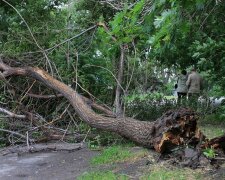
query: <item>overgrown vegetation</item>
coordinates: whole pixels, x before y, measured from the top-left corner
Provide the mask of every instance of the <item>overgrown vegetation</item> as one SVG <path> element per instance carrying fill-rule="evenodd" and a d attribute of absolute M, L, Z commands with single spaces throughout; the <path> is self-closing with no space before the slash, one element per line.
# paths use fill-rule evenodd
<path fill-rule="evenodd" d="M 115 93 L 118 82 L 118 76 L 121 52 L 121 46 L 124 51 L 123 79 L 120 85 L 122 90 L 121 97 L 124 106 L 125 114 L 141 120 L 154 120 L 163 114 L 166 110 L 178 107 L 175 98 L 171 98 L 174 84 L 177 80 L 176 76 L 181 69 L 189 69 L 194 66 L 200 71 L 205 80 L 204 97 L 219 97 L 224 95 L 224 75 L 225 71 L 224 60 L 225 55 L 224 42 L 224 22 L 223 13 L 225 5 L 222 1 L 207 1 L 203 0 L 185 1 L 166 0 L 154 1 L 149 0 L 118 2 L 114 1 L 110 4 L 106 2 L 84 0 L 77 2 L 62 0 L 53 0 L 47 1 L 43 0 L 22 2 L 18 0 L 11 1 L 1 0 L 0 5 L 0 42 L 1 58 L 13 66 L 36 66 L 41 67 L 85 96 L 109 107 L 115 112 Z M 23 114 L 30 113 L 38 119 L 38 125 L 29 120 L 25 122 L 8 117 L 0 123 L 2 129 L 9 129 L 24 135 L 28 132 L 30 138 L 37 139 L 50 136 L 41 128 L 50 125 L 64 138 L 65 132 L 84 135 L 83 140 L 87 141 L 90 147 L 95 148 L 121 141 L 121 139 L 109 133 L 104 133 L 94 137 L 88 137 L 89 133 L 96 134 L 96 130 L 84 125 L 76 115 L 73 110 L 62 97 L 44 99 L 35 97 L 29 94 L 42 95 L 56 95 L 57 93 L 30 79 L 12 78 L 6 81 L 3 79 L 0 84 L 1 93 L 0 97 L 1 107 L 17 114 Z M 211 119 L 210 124 L 217 120 L 224 122 L 224 106 L 214 110 L 209 105 L 204 104 L 196 109 L 205 117 Z M 2 139 L 0 140 L 1 144 L 11 144 L 6 137 L 13 134 L 1 131 Z M 223 129 L 218 129 L 218 136 L 224 133 Z M 16 137 L 18 143 L 27 141 Z M 77 141 L 73 138 L 69 137 L 69 141 Z"/>
<path fill-rule="evenodd" d="M 160 117 L 163 113 L 169 110 L 177 107 L 176 97 L 170 98 L 169 98 L 162 93 L 159 93 L 155 92 L 153 93 L 135 93 L 126 97 L 125 100 L 126 113 L 128 116 L 132 116 L 138 119 L 143 120 L 153 121 Z"/>

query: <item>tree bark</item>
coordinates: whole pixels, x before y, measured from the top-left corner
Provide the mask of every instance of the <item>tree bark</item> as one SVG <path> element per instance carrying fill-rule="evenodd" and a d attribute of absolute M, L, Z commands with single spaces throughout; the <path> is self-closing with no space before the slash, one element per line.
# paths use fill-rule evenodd
<path fill-rule="evenodd" d="M 116 133 L 124 137 L 129 139 L 138 144 L 150 148 L 154 148 L 158 152 L 162 153 L 172 149 L 174 147 L 188 143 L 189 144 L 195 145 L 204 140 L 204 136 L 201 133 L 197 127 L 197 123 L 198 117 L 192 110 L 188 109 L 181 109 L 174 111 L 170 111 L 166 113 L 160 118 L 153 122 L 141 121 L 136 120 L 132 118 L 126 117 L 121 118 L 105 117 L 96 113 L 91 109 L 89 107 L 78 93 L 70 87 L 59 81 L 51 76 L 46 72 L 36 67 L 11 67 L 7 65 L 0 61 L 0 69 L 5 78 L 9 76 L 18 75 L 30 77 L 35 79 L 41 82 L 50 88 L 55 90 L 60 93 L 68 100 L 82 120 L 84 121 L 92 127 Z"/>
<path fill-rule="evenodd" d="M 114 101 L 115 107 L 115 112 L 118 117 L 121 116 L 122 116 L 123 112 L 122 108 L 121 95 L 122 89 L 121 87 L 123 79 L 124 63 L 125 54 L 124 51 L 122 44 L 120 47 L 120 54 L 121 52 L 120 57 L 119 64 L 117 78 L 117 84 L 116 88 L 115 103 Z"/>

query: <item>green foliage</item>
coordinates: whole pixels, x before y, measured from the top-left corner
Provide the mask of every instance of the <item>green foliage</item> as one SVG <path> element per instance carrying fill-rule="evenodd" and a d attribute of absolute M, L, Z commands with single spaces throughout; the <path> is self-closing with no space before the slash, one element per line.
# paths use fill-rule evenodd
<path fill-rule="evenodd" d="M 128 114 L 130 116 L 136 116 L 134 117 L 140 120 L 150 120 L 148 121 L 154 120 L 161 116 L 162 114 L 168 110 L 173 108 L 176 107 L 176 99 L 169 99 L 161 93 L 154 92 L 156 93 L 150 93 L 142 94 L 144 93 L 138 94 L 140 93 L 135 93 L 131 95 L 129 95 L 125 98 L 126 114 Z"/>
<path fill-rule="evenodd" d="M 30 51 L 35 51 L 40 50 L 39 46 L 44 49 L 56 43 L 57 39 L 63 37 L 58 33 L 53 33 L 53 29 L 61 27 L 64 25 L 64 17 L 63 10 L 57 9 L 57 5 L 61 4 L 60 0 L 55 6 L 56 1 L 50 1 L 48 2 L 44 0 L 36 1 L 29 0 L 31 1 L 21 3 L 13 0 L 12 5 L 17 9 L 15 10 L 4 2 L 0 2 L 5 4 L 0 8 L 0 12 L 1 11 L 9 15 L 0 22 L 6 26 L 0 26 L 0 30 L 3 32 L 3 36 L 0 36 L 0 40 L 1 42 L 0 47 L 5 55 L 6 54 L 13 55 L 22 53 Z M 34 37 L 33 37 L 32 36 L 27 26 L 28 25 Z M 36 43 L 34 39 L 34 38 L 36 39 Z M 22 17 L 21 19 L 20 14 Z"/>
<path fill-rule="evenodd" d="M 208 158 L 215 158 L 216 154 L 215 150 L 212 148 L 206 148 L 203 152 L 204 155 Z"/>
<path fill-rule="evenodd" d="M 139 15 L 142 9 L 143 9 L 144 2 L 143 0 L 139 2 L 131 9 L 133 10 L 128 11 L 126 8 L 122 11 L 117 13 L 114 17 L 113 21 L 110 22 L 110 23 L 112 30 L 111 34 L 118 38 L 118 43 L 128 43 L 132 42 L 133 39 L 142 34 L 142 27 L 138 25 L 139 17 Z"/>
<path fill-rule="evenodd" d="M 79 177 L 78 176 L 78 180 L 128 180 L 129 178 L 125 175 L 119 175 L 109 171 L 105 172 L 89 172 L 83 173 L 83 175 Z"/>
<path fill-rule="evenodd" d="M 132 153 L 126 148 L 119 146 L 111 146 L 113 147 L 109 147 L 103 150 L 102 154 L 93 158 L 91 162 L 92 164 L 96 165 L 112 163 L 125 161 L 127 159 L 133 156 L 133 153 Z"/>
<path fill-rule="evenodd" d="M 221 123 L 225 123 L 225 107 L 223 103 L 224 103 L 222 100 L 222 104 L 218 106 L 214 107 L 212 105 L 207 108 L 206 108 L 205 104 L 201 105 L 203 106 L 202 110 L 205 110 L 201 112 L 205 112 L 206 116 L 204 120 L 209 123 L 216 124 Z"/>
<path fill-rule="evenodd" d="M 199 69 L 208 73 L 208 79 L 214 87 L 215 84 L 224 87 L 224 78 L 220 75 L 224 74 L 224 52 L 225 54 L 224 45 L 224 36 L 221 30 L 225 27 L 220 26 L 222 19 L 219 12 L 223 12 L 224 4 L 219 2 L 219 5 L 212 1 L 197 0 L 197 1 L 156 1 L 154 4 L 154 17 L 152 14 L 146 15 L 155 20 L 154 21 L 152 31 L 148 41 L 152 47 L 152 52 L 149 57 L 168 65 L 173 65 L 186 68 L 189 66 L 197 66 Z"/>
<path fill-rule="evenodd" d="M 222 104 L 222 105 L 216 108 L 214 112 L 214 115 L 215 121 L 221 122 L 225 122 L 225 108 L 224 104 Z M 225 102 L 221 102 L 223 103 Z"/>
<path fill-rule="evenodd" d="M 16 66 L 38 66 L 50 72 L 50 68 L 43 53 L 44 49 L 53 68 L 53 75 L 85 95 L 91 96 L 86 91 L 96 96 L 99 101 L 111 106 L 113 105 L 116 82 L 115 78 L 118 72 L 118 64 L 121 52 L 120 48 L 123 47 L 125 52 L 124 77 L 121 85 L 124 89 L 124 95 L 129 94 L 124 100 L 127 115 L 143 120 L 154 120 L 167 110 L 176 107 L 175 100 L 166 98 L 172 90 L 173 80 L 166 82 L 162 70 L 170 70 L 171 76 L 174 75 L 174 69 L 187 68 L 193 65 L 199 69 L 207 81 L 207 90 L 210 96 L 220 96 L 224 95 L 225 77 L 225 59 L 224 12 L 225 4 L 220 1 L 208 1 L 204 0 L 184 1 L 169 0 L 147 1 L 142 0 L 135 2 L 131 0 L 113 3 L 119 3 L 119 7 L 97 1 L 84 0 L 69 2 L 69 6 L 65 6 L 66 0 L 36 0 L 23 1 L 15 0 L 10 2 L 18 12 L 1 0 L 0 5 L 0 46 L 1 54 L 8 57 L 16 58 L 19 63 L 11 63 Z M 29 110 L 39 106 L 37 111 L 42 114 L 48 116 L 47 118 L 56 117 L 58 112 L 54 111 L 59 101 L 54 99 L 51 103 L 31 99 L 26 97 L 24 101 L 20 102 L 23 94 L 20 89 L 27 89 L 30 83 L 20 79 L 15 80 L 12 78 L 9 83 L 21 86 L 13 100 L 3 85 L 1 89 L 3 93 L 0 96 L 1 102 L 8 103 L 9 109 L 20 108 L 17 102 L 24 103 Z M 101 135 L 89 140 L 90 147 L 99 147 L 103 144 L 109 144 L 113 142 L 112 135 Z M 53 93 L 35 84 L 30 90 L 39 94 L 51 94 Z M 74 38 L 83 31 L 100 22 L 104 22 L 108 28 L 108 30 L 100 26 Z M 223 121 L 225 115 L 223 107 L 216 111 L 216 119 Z M 155 82 L 163 84 L 152 93 L 146 93 L 149 87 L 153 86 Z M 84 131 L 88 131 L 89 127 L 80 127 Z M 80 86 L 75 83 L 77 79 Z M 202 111 L 203 106 L 198 108 Z M 209 110 L 204 108 L 204 112 Z M 135 93 L 140 91 L 144 93 Z M 47 107 L 43 106 L 48 103 Z M 32 33 L 28 29 L 27 24 Z"/>

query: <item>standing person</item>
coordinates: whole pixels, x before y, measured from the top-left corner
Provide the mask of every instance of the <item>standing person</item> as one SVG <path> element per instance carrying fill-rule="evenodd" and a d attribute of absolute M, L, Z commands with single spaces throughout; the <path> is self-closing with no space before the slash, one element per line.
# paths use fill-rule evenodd
<path fill-rule="evenodd" d="M 181 102 L 183 98 L 183 100 L 186 99 L 188 89 L 186 83 L 187 79 L 188 79 L 187 75 L 187 71 L 186 70 L 182 70 L 180 75 L 178 76 L 177 87 L 178 103 L 179 105 Z"/>
<path fill-rule="evenodd" d="M 191 72 L 188 77 L 188 79 L 186 83 L 186 84 L 188 88 L 188 98 L 192 104 L 194 103 L 196 104 L 200 95 L 200 93 L 203 88 L 203 80 L 199 73 L 197 72 L 195 68 L 194 67 L 191 71 Z"/>

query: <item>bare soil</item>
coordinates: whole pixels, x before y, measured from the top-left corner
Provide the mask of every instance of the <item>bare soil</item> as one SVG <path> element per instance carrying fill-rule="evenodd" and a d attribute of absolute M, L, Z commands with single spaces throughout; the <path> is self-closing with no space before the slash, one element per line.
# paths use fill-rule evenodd
<path fill-rule="evenodd" d="M 24 153 L 21 155 L 16 154 L 18 153 L 8 154 L 4 156 L 0 156 L 0 180 L 26 180 L 30 179 L 35 180 L 73 180 L 80 175 L 86 171 L 90 170 L 90 165 L 89 163 L 91 158 L 100 153 L 99 152 L 90 150 L 85 147 L 71 152 L 65 151 L 54 151 L 44 152 L 28 153 Z"/>

